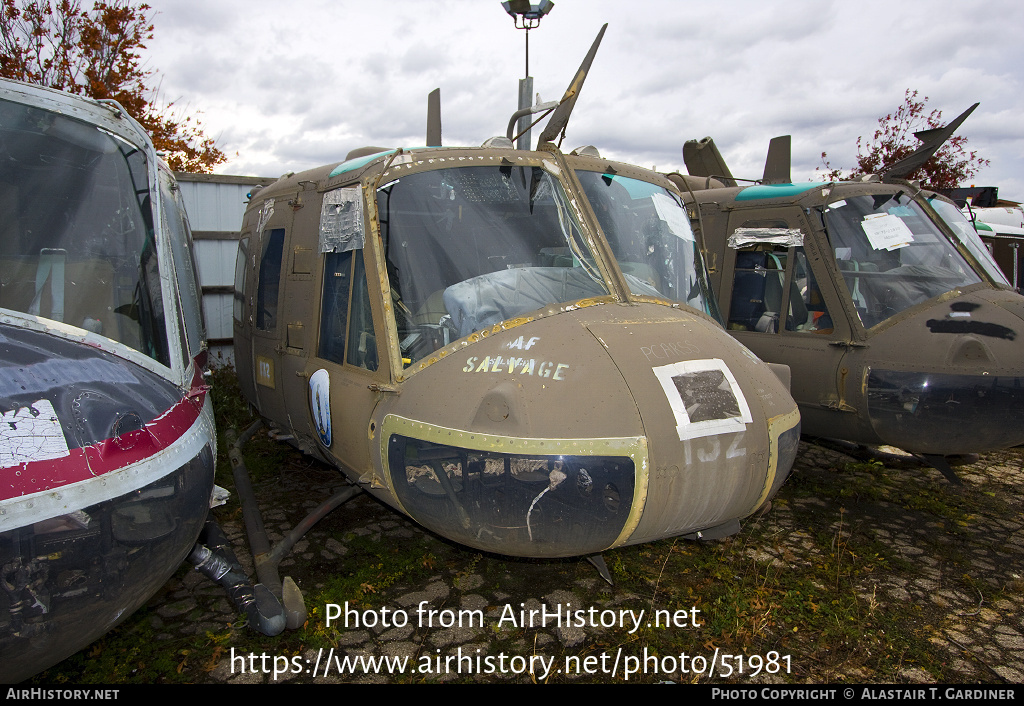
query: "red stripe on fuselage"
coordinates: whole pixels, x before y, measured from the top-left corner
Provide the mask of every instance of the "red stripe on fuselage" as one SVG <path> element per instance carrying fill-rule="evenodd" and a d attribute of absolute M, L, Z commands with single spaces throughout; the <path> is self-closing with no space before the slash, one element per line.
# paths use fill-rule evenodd
<path fill-rule="evenodd" d="M 144 460 L 167 448 L 183 436 L 193 425 L 201 413 L 209 387 L 204 384 L 201 371 L 197 368 L 188 393 L 179 401 L 140 430 L 133 431 L 83 447 L 71 449 L 66 457 L 27 462 L 3 469 L 3 477 L 0 481 L 0 501 L 51 490 L 107 474 Z"/>

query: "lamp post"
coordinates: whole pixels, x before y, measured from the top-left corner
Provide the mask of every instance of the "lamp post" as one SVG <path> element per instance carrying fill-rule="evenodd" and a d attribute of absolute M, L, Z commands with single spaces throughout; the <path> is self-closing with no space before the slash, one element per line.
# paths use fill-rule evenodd
<path fill-rule="evenodd" d="M 506 12 L 513 18 L 516 28 L 526 30 L 525 77 L 519 81 L 519 95 L 518 106 L 520 110 L 530 107 L 533 103 L 533 79 L 529 74 L 529 31 L 539 26 L 541 19 L 550 12 L 555 4 L 550 0 L 542 0 L 538 3 L 531 3 L 527 0 L 508 0 L 501 3 Z M 529 116 L 520 119 L 518 129 L 521 134 L 516 145 L 518 149 L 529 150 L 531 137 L 529 126 Z"/>

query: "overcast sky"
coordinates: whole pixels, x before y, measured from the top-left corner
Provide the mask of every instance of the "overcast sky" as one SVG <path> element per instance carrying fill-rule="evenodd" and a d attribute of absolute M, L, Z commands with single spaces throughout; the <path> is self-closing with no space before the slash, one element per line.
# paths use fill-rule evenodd
<path fill-rule="evenodd" d="M 565 149 L 592 143 L 607 157 L 667 171 L 685 171 L 680 151 L 685 140 L 713 136 L 735 176 L 760 178 L 770 137 L 793 135 L 793 181 L 814 179 L 824 150 L 834 168 L 855 166 L 858 136 L 872 136 L 879 117 L 900 106 L 906 89 L 917 90 L 946 123 L 975 102 L 982 104 L 957 132 L 990 163 L 972 183 L 999 186 L 1001 197 L 1024 202 L 1024 41 L 1024 1 L 918 1 L 742 0 L 555 0 L 555 8 L 530 35 L 530 71 L 542 100 L 558 100 L 603 23 L 610 24 L 566 132 Z M 215 171 L 226 174 L 273 176 L 342 160 L 350 149 L 364 145 L 413 146 L 425 144 L 427 93 L 441 88 L 443 139 L 446 145 L 475 145 L 505 131 L 525 69 L 524 36 L 496 0 L 304 0 L 295 3 L 272 0 L 147 0 L 154 10 L 155 35 L 144 55 L 147 67 L 158 72 L 162 99 L 200 113 L 206 131 L 231 158 Z"/>

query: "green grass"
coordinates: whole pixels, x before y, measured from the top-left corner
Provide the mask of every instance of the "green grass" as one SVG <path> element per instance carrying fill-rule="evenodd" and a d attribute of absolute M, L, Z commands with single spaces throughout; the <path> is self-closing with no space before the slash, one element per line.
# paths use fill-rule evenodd
<path fill-rule="evenodd" d="M 326 626 L 324 607 L 330 603 L 377 611 L 397 607 L 396 598 L 440 579 L 450 588 L 444 607 L 456 607 L 470 594 L 503 596 L 495 609 L 540 599 L 554 591 L 571 591 L 582 608 L 699 612 L 700 626 L 589 630 L 582 644 L 538 643 L 541 632 L 528 628 L 498 627 L 494 615 L 479 637 L 490 653 L 531 654 L 585 658 L 616 651 L 665 657 L 727 655 L 744 656 L 743 674 L 733 660 L 734 675 L 652 674 L 630 681 L 729 682 L 746 685 L 768 677 L 788 682 L 901 682 L 910 668 L 937 682 L 963 682 L 963 660 L 976 666 L 973 681 L 993 678 L 989 667 L 950 644 L 947 627 L 979 606 L 991 607 L 1002 599 L 1019 605 L 1024 594 L 1018 553 L 993 527 L 1019 527 L 1022 502 L 1018 483 L 980 473 L 978 480 L 957 488 L 929 469 L 875 462 L 840 463 L 834 468 L 800 462 L 767 514 L 748 520 L 740 534 L 708 543 L 671 539 L 609 551 L 604 556 L 616 585 L 609 588 L 583 559 L 551 561 L 509 559 L 464 548 L 422 531 L 396 543 L 353 531 L 365 525 L 363 512 L 381 513 L 365 499 L 324 519 L 316 531 L 347 549 L 341 558 L 301 560 L 291 569 L 302 583 L 310 613 L 305 627 L 273 639 L 253 633 L 237 615 L 187 638 L 165 629 L 155 609 L 172 599 L 165 593 L 89 648 L 38 677 L 39 682 L 206 681 L 228 651 L 294 655 L 310 649 L 342 646 L 344 633 L 338 625 Z M 258 493 L 310 463 L 286 444 L 257 435 L 244 451 Z M 253 420 L 230 374 L 218 372 L 212 378 L 220 434 L 230 425 L 241 431 Z M 938 575 L 943 591 L 957 591 L 966 607 L 942 608 L 921 587 Z M 431 632 L 418 628 L 408 638 L 432 653 Z M 217 481 L 229 489 L 234 485 L 224 457 Z M 238 514 L 237 500 L 216 511 L 223 520 Z M 182 567 L 169 586 L 177 586 L 190 568 Z M 994 570 L 979 569 L 978 556 L 986 557 Z M 406 674 L 394 681 L 423 681 Z M 770 674 L 766 666 L 791 668 Z M 613 681 L 608 675 L 582 681 Z"/>

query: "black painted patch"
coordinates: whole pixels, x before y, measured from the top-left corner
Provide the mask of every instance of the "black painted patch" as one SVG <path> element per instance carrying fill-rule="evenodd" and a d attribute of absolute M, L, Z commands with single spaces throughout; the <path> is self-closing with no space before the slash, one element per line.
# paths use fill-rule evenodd
<path fill-rule="evenodd" d="M 975 302 L 961 301 L 950 303 L 950 310 L 958 312 L 969 312 L 978 309 L 981 305 Z"/>
<path fill-rule="evenodd" d="M 926 325 L 932 333 L 972 334 L 1014 341 L 1017 335 L 1014 330 L 1001 325 L 985 322 L 948 319 L 931 319 L 926 322 Z"/>

